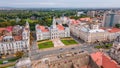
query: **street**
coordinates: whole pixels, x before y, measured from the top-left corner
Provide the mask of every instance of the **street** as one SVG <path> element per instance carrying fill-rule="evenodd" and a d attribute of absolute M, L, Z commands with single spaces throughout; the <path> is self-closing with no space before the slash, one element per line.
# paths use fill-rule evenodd
<path fill-rule="evenodd" d="M 55 48 L 50 50 L 44 51 L 40 51 L 39 49 L 39 52 L 35 54 L 34 52 L 34 55 L 32 55 L 32 58 L 35 58 L 32 60 L 37 60 L 47 55 L 49 55 L 61 53 L 75 51 L 75 50 L 78 51 L 88 51 L 86 52 L 90 53 L 98 51 L 92 47 L 88 45 L 84 45 L 78 44 L 76 47 L 76 45 L 74 46 L 75 45 L 71 46 L 73 45 L 69 46 L 65 47 L 67 46 L 60 48 Z"/>

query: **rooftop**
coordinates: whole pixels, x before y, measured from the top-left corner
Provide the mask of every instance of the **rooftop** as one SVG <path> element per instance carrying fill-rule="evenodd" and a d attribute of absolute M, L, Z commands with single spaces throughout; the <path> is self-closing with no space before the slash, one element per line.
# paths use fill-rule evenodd
<path fill-rule="evenodd" d="M 49 31 L 47 27 L 46 29 L 45 26 L 40 26 L 42 25 L 38 26 L 37 25 L 37 29 L 41 30 L 43 32 L 48 32 Z"/>
<path fill-rule="evenodd" d="M 64 26 L 61 25 L 57 25 L 58 30 L 61 30 L 59 31 L 64 30 Z"/>
<path fill-rule="evenodd" d="M 120 29 L 118 28 L 110 28 L 112 29 L 108 29 L 108 32 L 112 33 L 119 32 L 120 32 Z"/>
<path fill-rule="evenodd" d="M 87 18 L 81 18 L 78 20 L 83 21 L 90 21 L 91 20 L 90 17 L 85 17 Z"/>

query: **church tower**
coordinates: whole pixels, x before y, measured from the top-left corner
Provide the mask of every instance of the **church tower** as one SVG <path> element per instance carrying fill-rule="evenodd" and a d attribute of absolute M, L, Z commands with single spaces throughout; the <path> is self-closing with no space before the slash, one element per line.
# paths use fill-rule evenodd
<path fill-rule="evenodd" d="M 56 28 L 56 21 L 54 16 L 53 18 L 53 23 L 52 21 L 53 27 L 54 28 Z"/>
<path fill-rule="evenodd" d="M 22 35 L 23 39 L 29 39 L 30 31 L 29 24 L 27 20 L 26 23 L 26 24 L 23 30 Z"/>

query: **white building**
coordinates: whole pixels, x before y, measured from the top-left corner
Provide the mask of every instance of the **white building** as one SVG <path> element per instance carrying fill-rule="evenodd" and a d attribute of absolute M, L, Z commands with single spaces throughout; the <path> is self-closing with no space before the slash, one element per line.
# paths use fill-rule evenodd
<path fill-rule="evenodd" d="M 4 55 L 9 54 L 13 54 L 17 52 L 18 51 L 28 51 L 29 49 L 29 37 L 30 35 L 29 24 L 27 21 L 26 24 L 23 28 L 23 26 L 15 25 L 17 26 L 12 26 L 5 28 L 0 28 L 0 35 L 1 33 L 0 38 L 0 54 L 6 54 Z"/>
<path fill-rule="evenodd" d="M 37 24 L 35 28 L 36 30 L 36 34 L 37 40 L 51 39 L 60 38 L 66 37 L 70 37 L 70 31 L 69 27 L 65 27 L 61 25 L 63 24 L 60 24 L 56 25 L 57 22 L 56 21 L 54 17 L 53 19 L 53 23 L 51 27 L 42 26 Z"/>

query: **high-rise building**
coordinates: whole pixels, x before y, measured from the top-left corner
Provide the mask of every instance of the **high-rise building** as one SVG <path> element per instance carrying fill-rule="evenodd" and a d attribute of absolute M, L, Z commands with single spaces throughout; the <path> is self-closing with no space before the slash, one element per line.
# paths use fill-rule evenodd
<path fill-rule="evenodd" d="M 120 23 L 120 14 L 110 13 L 106 14 L 106 12 L 103 17 L 103 26 L 106 27 L 113 27 L 117 24 Z"/>
<path fill-rule="evenodd" d="M 95 17 L 96 11 L 89 11 L 88 10 L 87 15 L 91 17 Z"/>

